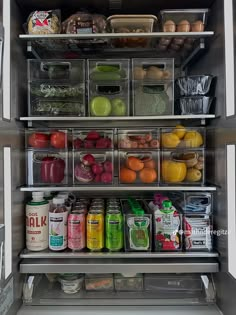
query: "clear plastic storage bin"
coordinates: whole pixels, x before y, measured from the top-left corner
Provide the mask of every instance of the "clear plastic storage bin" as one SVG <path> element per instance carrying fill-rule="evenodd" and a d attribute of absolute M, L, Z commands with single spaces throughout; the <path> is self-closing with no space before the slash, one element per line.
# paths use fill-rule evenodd
<path fill-rule="evenodd" d="M 203 185 L 205 182 L 205 154 L 204 149 L 199 150 L 173 151 L 174 152 L 168 151 L 162 151 L 160 173 L 161 171 L 161 183 L 171 185 L 179 184 L 188 185 Z"/>
<path fill-rule="evenodd" d="M 174 128 L 161 128 L 161 148 L 164 149 L 181 149 L 188 148 L 186 149 L 196 148 L 200 148 L 205 147 L 205 129 L 206 128 L 202 127 L 191 128 L 187 127 L 178 126 Z"/>
<path fill-rule="evenodd" d="M 194 75 L 190 76 L 180 77 L 176 79 L 177 90 L 180 96 L 205 96 L 209 94 L 210 94 L 211 89 L 214 76 L 210 75 Z"/>
<path fill-rule="evenodd" d="M 152 83 L 148 83 L 148 84 L 136 81 L 137 82 L 133 82 L 133 112 L 134 116 L 152 116 L 169 115 L 173 115 L 174 111 L 174 82 L 172 81 L 163 83 L 161 82 L 157 84 Z"/>
<path fill-rule="evenodd" d="M 149 129 L 135 130 L 129 130 L 119 129 L 118 132 L 118 148 L 121 149 L 125 149 L 129 150 L 136 149 L 145 149 L 145 148 L 150 150 L 157 149 L 160 147 L 160 143 L 159 139 L 160 139 L 158 130 L 156 129 Z"/>
<path fill-rule="evenodd" d="M 156 185 L 159 181 L 159 152 L 155 151 L 145 151 L 141 152 L 141 151 L 119 151 L 119 183 L 129 185 Z"/>
<path fill-rule="evenodd" d="M 89 86 L 89 115 L 94 117 L 125 116 L 129 116 L 130 112 L 129 111 L 129 83 L 128 79 L 123 81 L 90 81 Z"/>
<path fill-rule="evenodd" d="M 153 32 L 154 26 L 157 21 L 157 17 L 153 15 L 113 15 L 108 18 L 108 22 L 113 33 L 149 33 Z M 123 48 L 127 47 L 130 48 L 143 47 L 147 47 L 151 44 L 151 39 L 145 38 L 141 37 L 118 38 L 111 41 L 114 47 Z"/>
<path fill-rule="evenodd" d="M 25 147 L 28 148 L 37 150 L 41 149 L 43 150 L 47 149 L 54 150 L 66 150 L 68 147 L 68 132 L 67 130 L 51 129 L 27 129 L 25 132 Z"/>
<path fill-rule="evenodd" d="M 73 156 L 73 181 L 75 185 L 112 185 L 113 183 L 114 172 L 113 151 L 99 151 L 95 150 L 81 151 L 75 151 L 74 149 Z"/>
<path fill-rule="evenodd" d="M 59 186 L 68 184 L 68 151 L 61 151 L 57 152 L 48 150 L 43 151 L 31 150 L 26 151 L 27 157 L 27 185 L 30 186 L 40 185 L 45 186 Z"/>
<path fill-rule="evenodd" d="M 85 290 L 88 291 L 100 291 L 104 292 L 109 291 L 109 292 L 114 290 L 114 287 L 113 274 L 85 274 Z"/>
<path fill-rule="evenodd" d="M 129 63 L 129 59 L 113 59 L 95 60 L 91 59 L 89 60 L 88 61 L 88 66 L 89 80 L 92 81 L 112 81 L 129 80 L 129 70 L 130 66 Z"/>
<path fill-rule="evenodd" d="M 183 115 L 194 115 L 209 114 L 214 97 L 198 96 L 195 96 L 191 97 L 183 97 L 178 100 L 179 108 L 179 112 Z"/>
<path fill-rule="evenodd" d="M 114 280 L 115 290 L 119 292 L 123 292 L 122 291 L 126 292 L 130 291 L 131 292 L 135 292 L 142 291 L 143 289 L 143 274 L 138 274 L 140 273 L 136 274 L 114 274 Z"/>
<path fill-rule="evenodd" d="M 73 132 L 73 148 L 74 150 L 89 149 L 110 149 L 114 148 L 114 140 L 113 129 L 88 129 L 80 130 L 74 129 Z"/>
<path fill-rule="evenodd" d="M 174 59 L 162 59 L 158 58 L 154 59 L 148 59 L 134 58 L 136 59 L 132 59 L 132 79 L 140 81 L 141 80 L 147 82 L 165 81 L 168 80 L 173 81 L 174 79 Z"/>

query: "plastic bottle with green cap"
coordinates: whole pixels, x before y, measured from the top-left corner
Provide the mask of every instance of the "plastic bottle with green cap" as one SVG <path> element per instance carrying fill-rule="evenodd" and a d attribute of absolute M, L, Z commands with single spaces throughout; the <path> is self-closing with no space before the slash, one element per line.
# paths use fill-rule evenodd
<path fill-rule="evenodd" d="M 164 200 L 162 204 L 163 207 L 162 212 L 166 213 L 167 214 L 173 212 L 172 203 L 170 200 Z"/>

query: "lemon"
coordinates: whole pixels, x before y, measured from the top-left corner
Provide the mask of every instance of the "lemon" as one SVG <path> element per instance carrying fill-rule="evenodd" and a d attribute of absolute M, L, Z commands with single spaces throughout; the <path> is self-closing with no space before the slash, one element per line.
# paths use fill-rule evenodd
<path fill-rule="evenodd" d="M 189 148 L 197 147 L 201 147 L 199 146 L 203 145 L 203 138 L 201 134 L 199 132 L 195 131 L 187 131 L 185 134 L 184 139 L 186 148 L 187 147 L 191 147 Z"/>
<path fill-rule="evenodd" d="M 180 125 L 176 125 L 175 129 L 174 129 L 173 133 L 177 135 L 179 139 L 181 139 L 185 136 L 186 130 L 184 126 Z"/>
<path fill-rule="evenodd" d="M 161 138 L 162 142 L 162 147 L 167 148 L 175 148 L 179 145 L 180 141 L 179 137 L 176 134 L 172 133 L 164 133 Z"/>
<path fill-rule="evenodd" d="M 200 172 L 198 169 L 193 168 L 189 168 L 187 171 L 187 174 L 185 180 L 191 182 L 197 182 L 201 180 L 202 176 L 201 170 Z"/>

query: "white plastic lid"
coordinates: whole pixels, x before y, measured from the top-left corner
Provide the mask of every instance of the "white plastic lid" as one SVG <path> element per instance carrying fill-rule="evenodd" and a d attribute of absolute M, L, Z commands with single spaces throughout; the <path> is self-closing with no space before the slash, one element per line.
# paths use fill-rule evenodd
<path fill-rule="evenodd" d="M 50 191 L 46 191 L 45 193 L 44 191 L 44 197 L 50 197 L 51 196 L 51 192 Z"/>
<path fill-rule="evenodd" d="M 64 204 L 64 199 L 60 197 L 59 199 L 59 197 L 55 197 L 54 199 L 53 197 L 53 204 L 57 205 L 58 204 Z"/>
<path fill-rule="evenodd" d="M 67 193 L 60 193 L 56 196 L 59 198 L 69 199 L 68 198 L 69 194 Z"/>
<path fill-rule="evenodd" d="M 32 195 L 33 200 L 43 200 L 44 198 L 44 192 L 33 192 Z"/>

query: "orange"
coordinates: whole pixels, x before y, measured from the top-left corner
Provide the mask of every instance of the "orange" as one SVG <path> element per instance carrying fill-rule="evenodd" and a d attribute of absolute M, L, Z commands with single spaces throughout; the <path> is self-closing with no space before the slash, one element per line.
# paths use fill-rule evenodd
<path fill-rule="evenodd" d="M 143 169 L 144 168 L 144 164 L 140 159 L 133 156 L 131 156 L 127 158 L 126 163 L 126 167 L 134 171 L 139 171 Z"/>
<path fill-rule="evenodd" d="M 120 173 L 120 181 L 123 183 L 131 183 L 135 182 L 137 175 L 136 177 L 136 172 L 135 172 L 132 170 L 128 169 L 124 167 L 125 168 L 121 168 Z"/>
<path fill-rule="evenodd" d="M 153 183 L 157 178 L 157 173 L 155 169 L 151 168 L 145 168 L 140 171 L 139 176 L 140 180 L 144 183 Z"/>
<path fill-rule="evenodd" d="M 142 161 L 144 164 L 144 168 L 151 168 L 155 169 L 156 168 L 156 164 L 154 160 L 147 157 L 145 158 L 143 158 Z"/>

